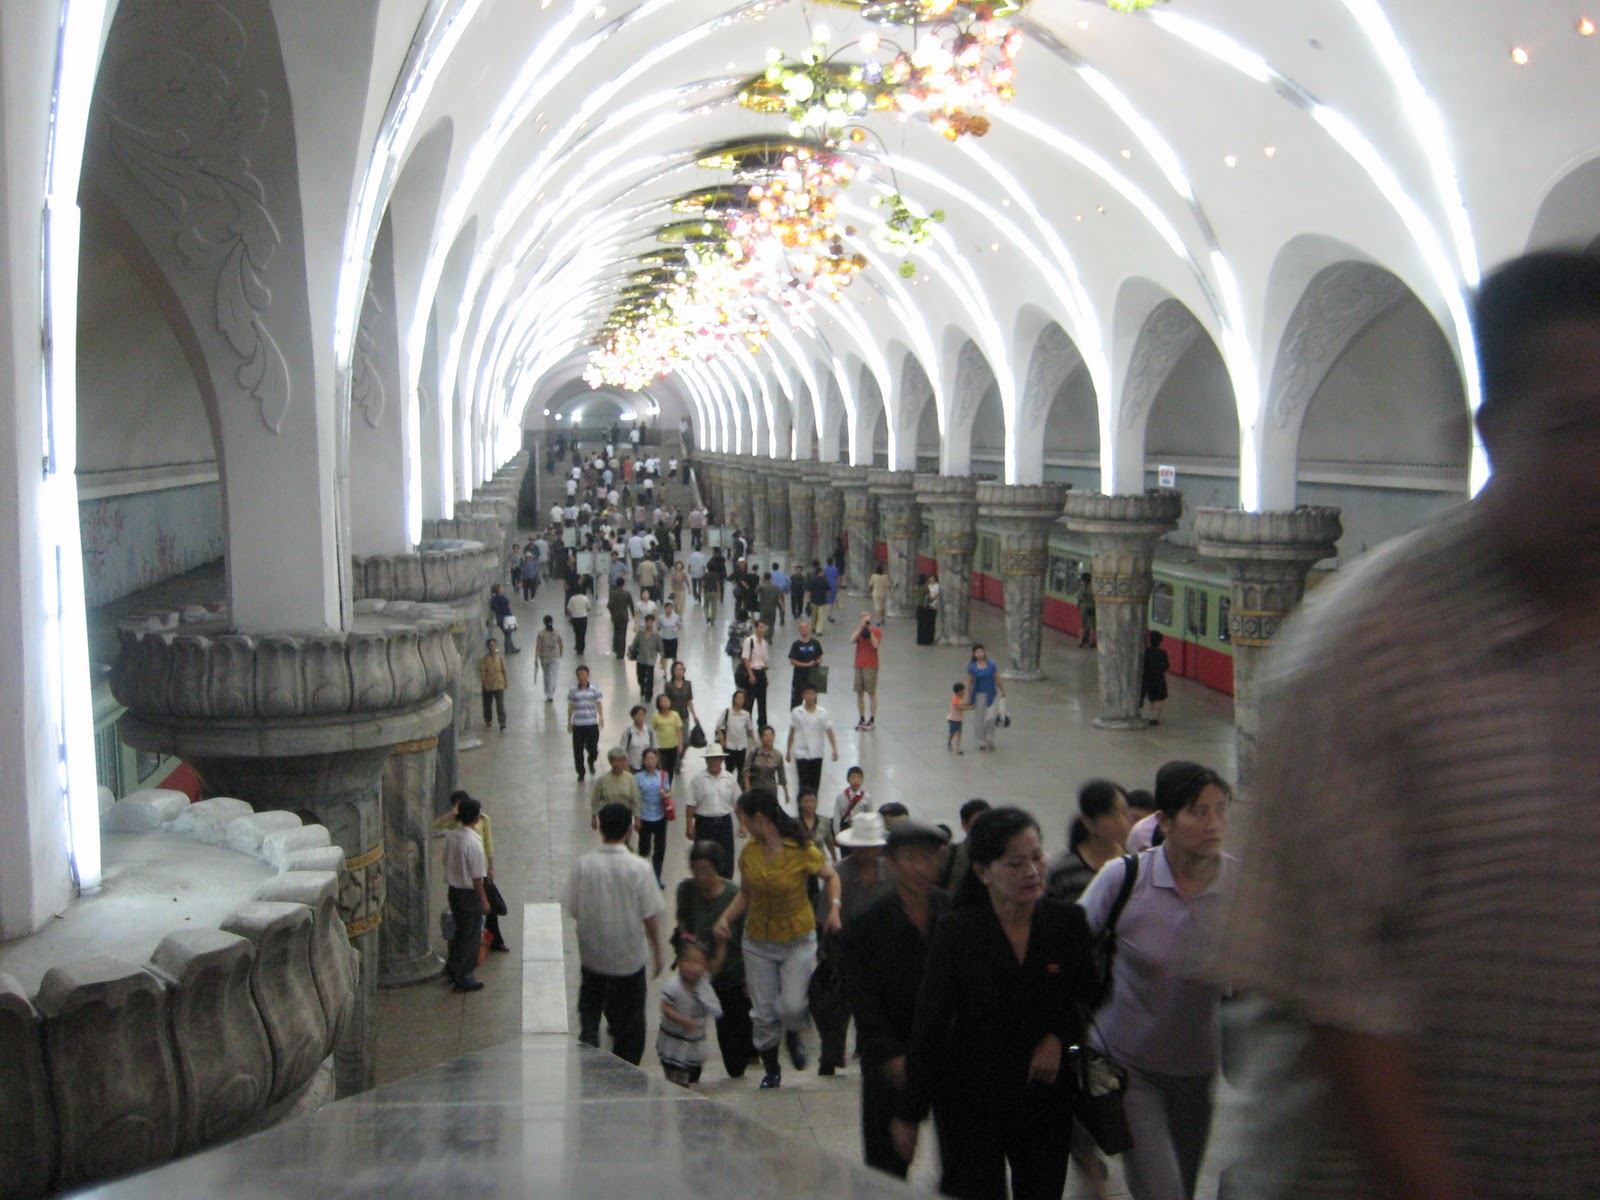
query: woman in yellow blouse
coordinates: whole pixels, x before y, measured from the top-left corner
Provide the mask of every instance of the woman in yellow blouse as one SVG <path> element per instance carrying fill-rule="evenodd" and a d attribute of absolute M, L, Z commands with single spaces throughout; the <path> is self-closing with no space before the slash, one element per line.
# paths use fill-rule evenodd
<path fill-rule="evenodd" d="M 669 696 L 663 693 L 656 697 L 656 710 L 649 720 L 655 736 L 655 747 L 657 751 L 661 769 L 667 773 L 669 780 L 676 778 L 684 730 L 682 718 L 673 707 Z"/>
<path fill-rule="evenodd" d="M 784 1032 L 795 1069 L 803 1070 L 807 1062 L 799 1034 L 807 1019 L 807 992 L 816 961 L 817 925 L 806 882 L 813 875 L 823 880 L 827 899 L 825 933 L 840 929 L 840 882 L 824 855 L 780 806 L 772 791 L 750 790 L 737 803 L 750 838 L 739 858 L 740 890 L 713 930 L 718 941 L 727 941 L 732 924 L 744 916 L 743 950 L 754 1031 L 753 1041 L 766 1071 L 759 1087 L 766 1089 L 780 1087 L 779 1034 Z"/>

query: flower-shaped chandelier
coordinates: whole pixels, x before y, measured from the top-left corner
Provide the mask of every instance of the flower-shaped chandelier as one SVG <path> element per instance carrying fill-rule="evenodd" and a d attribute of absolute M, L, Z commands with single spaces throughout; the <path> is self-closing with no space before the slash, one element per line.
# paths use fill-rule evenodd
<path fill-rule="evenodd" d="M 592 384 L 638 389 L 692 361 L 711 358 L 735 342 L 759 352 L 773 308 L 793 315 L 811 309 L 821 296 L 836 300 L 869 263 L 848 241 L 857 231 L 839 220 L 839 194 L 859 172 L 848 154 L 869 136 L 862 121 L 890 112 L 923 119 L 946 140 L 984 136 L 991 128 L 990 110 L 1014 99 L 1022 34 L 1005 19 L 1020 10 L 1023 0 L 838 0 L 872 22 L 910 33 L 871 32 L 831 53 L 826 32 L 797 58 L 769 50 L 765 70 L 742 87 L 737 98 L 747 109 L 785 117 L 791 141 L 738 144 L 702 155 L 699 165 L 732 171 L 734 183 L 681 198 L 672 206 L 681 219 L 660 229 L 658 238 L 682 248 L 645 254 L 602 330 L 585 377 Z M 896 184 L 870 202 L 883 215 L 870 231 L 873 242 L 908 279 L 918 273 L 909 256 L 945 218 L 944 211 L 918 212 Z M 1156 0 L 1105 0 L 1112 9 L 1130 12 L 1150 7 Z"/>

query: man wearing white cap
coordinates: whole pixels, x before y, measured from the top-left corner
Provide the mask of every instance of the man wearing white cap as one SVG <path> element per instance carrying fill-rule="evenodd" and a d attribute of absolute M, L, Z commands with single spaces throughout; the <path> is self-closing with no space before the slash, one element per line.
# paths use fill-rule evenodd
<path fill-rule="evenodd" d="M 840 904 L 841 932 L 825 936 L 819 946 L 819 963 L 812 977 L 809 994 L 811 1012 L 821 1043 L 819 1075 L 828 1076 L 846 1064 L 848 1029 L 851 1015 L 850 1000 L 846 985 L 843 934 L 851 920 L 894 889 L 883 855 L 888 833 L 883 818 L 875 811 L 858 811 L 850 825 L 836 836 L 838 845 L 850 853 L 835 867 L 840 879 Z"/>

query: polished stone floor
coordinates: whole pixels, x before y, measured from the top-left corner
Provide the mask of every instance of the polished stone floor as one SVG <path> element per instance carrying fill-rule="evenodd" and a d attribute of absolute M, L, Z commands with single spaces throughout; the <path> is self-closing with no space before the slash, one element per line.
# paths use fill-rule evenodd
<path fill-rule="evenodd" d="M 731 1200 L 749 1197 L 895 1200 L 916 1193 L 887 1176 L 833 1155 L 794 1153 L 793 1144 L 733 1109 L 647 1075 L 604 1053 L 547 1035 L 463 1057 L 239 1142 L 83 1194 L 108 1200 L 275 1200 L 279 1197 L 514 1200 L 530 1197 L 597 1200 L 647 1196 L 675 1200 Z"/>
<path fill-rule="evenodd" d="M 1024 806 L 1039 816 L 1052 849 L 1062 845 L 1079 783 L 1097 775 L 1148 788 L 1159 765 L 1172 758 L 1193 758 L 1233 775 L 1231 700 L 1183 681 L 1175 681 L 1161 728 L 1116 734 L 1094 729 L 1095 654 L 1048 630 L 1042 655 L 1046 681 L 1010 684 L 1012 727 L 1000 733 L 997 753 L 954 755 L 945 750 L 944 714 L 951 683 L 963 677 L 968 653 L 951 647 L 916 647 L 911 620 L 893 620 L 886 629 L 877 730 L 857 733 L 854 696 L 836 691 L 822 700 L 835 719 L 841 761 L 825 768 L 822 787 L 830 802 L 852 763 L 860 763 L 876 800 L 900 799 L 919 819 L 956 825 L 958 805 L 973 796 Z M 588 785 L 579 785 L 573 772 L 563 702 L 545 704 L 531 652 L 511 657 L 507 732 L 484 731 L 484 748 L 463 755 L 461 783 L 493 814 L 497 880 L 512 906 L 504 931 L 515 950 L 523 949 L 522 905 L 556 899 L 574 858 L 596 843 L 588 821 Z M 387 1082 L 518 1037 L 525 988 L 522 954 L 491 955 L 481 974 L 488 986 L 480 994 L 456 995 L 440 982 L 382 994 L 380 1005 L 378 1080 Z M 854 1160 L 859 1154 L 856 1067 L 829 1079 L 789 1070 L 781 1091 L 756 1092 L 754 1076 L 729 1081 L 714 1062 L 699 1088 L 702 1095 L 735 1103 L 745 1116 Z M 697 691 L 697 709 L 709 733 L 732 688 L 731 663 L 722 653 L 727 617 L 713 629 L 693 605 L 679 651 Z M 631 664 L 611 657 L 608 620 L 602 603 L 592 621 L 586 662 L 607 699 L 601 759 L 639 696 Z M 555 589 L 542 588 L 533 603 L 518 602 L 519 643 L 530 647 L 542 614 L 555 614 L 570 651 L 561 665 L 561 697 L 578 662 Z M 861 602 L 850 597 L 822 638 L 838 679 L 850 679 L 847 634 Z M 996 608 L 974 605 L 973 633 L 993 646 L 1003 646 L 1003 614 Z M 688 871 L 680 824 L 667 861 L 667 895 Z M 575 1007 L 578 965 L 572 925 L 564 921 L 568 1005 Z M 931 1185 L 935 1177 L 929 1152 L 920 1155 L 912 1179 Z M 772 693 L 787 698 L 788 668 L 774 669 Z M 653 1015 L 644 1068 L 655 1074 Z M 773 637 L 781 649 L 793 638 L 792 625 Z M 783 742 L 787 713 L 770 714 Z M 702 769 L 700 755 L 691 753 L 690 775 Z M 1088 1195 L 1076 1175 L 1069 1195 Z"/>

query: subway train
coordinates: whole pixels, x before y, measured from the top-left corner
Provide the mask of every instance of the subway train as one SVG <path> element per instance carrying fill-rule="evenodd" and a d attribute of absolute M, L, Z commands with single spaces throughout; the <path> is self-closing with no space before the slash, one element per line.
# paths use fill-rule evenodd
<path fill-rule="evenodd" d="M 1149 607 L 1149 629 L 1161 632 L 1171 663 L 1171 673 L 1229 695 L 1233 694 L 1233 662 L 1227 627 L 1230 591 L 1226 573 L 1191 549 L 1162 543 L 1158 545 L 1153 571 L 1154 588 Z M 1082 574 L 1088 571 L 1092 553 L 1087 539 L 1058 526 L 1050 537 L 1042 623 L 1075 638 L 1081 635 L 1079 597 Z M 980 521 L 974 563 L 973 598 L 1003 608 L 1003 589 L 998 570 L 999 538 L 996 529 Z M 934 571 L 931 526 L 923 526 L 918 571 Z"/>

